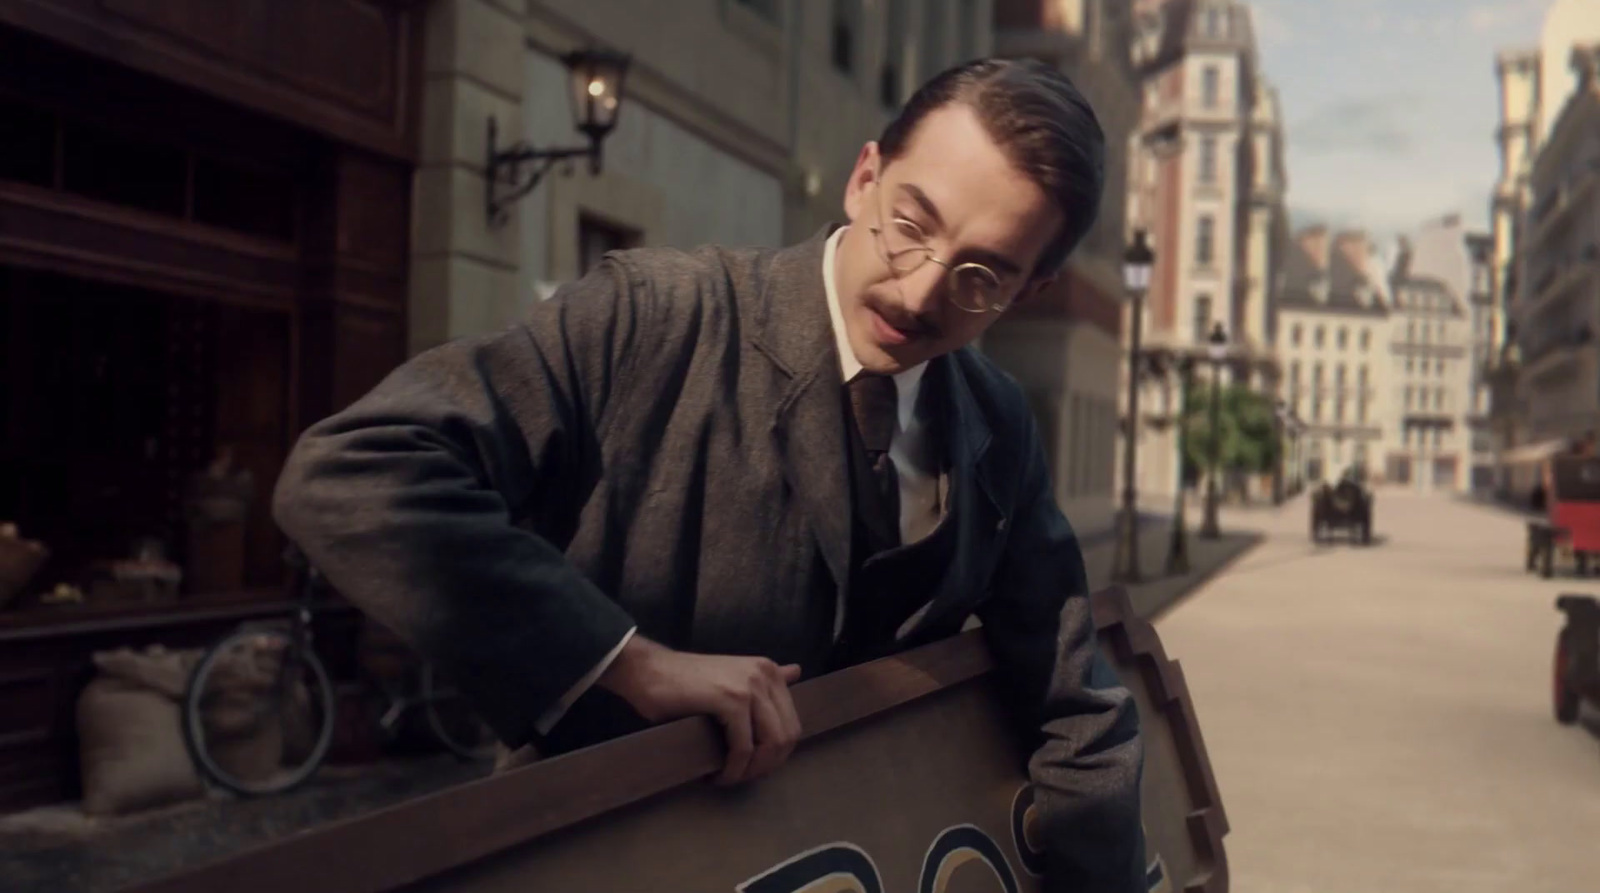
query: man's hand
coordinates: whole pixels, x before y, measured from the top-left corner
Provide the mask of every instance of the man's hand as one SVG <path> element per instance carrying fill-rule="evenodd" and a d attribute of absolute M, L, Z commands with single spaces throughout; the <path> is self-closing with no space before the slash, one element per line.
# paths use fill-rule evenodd
<path fill-rule="evenodd" d="M 727 763 L 717 783 L 734 784 L 764 776 L 785 762 L 801 735 L 800 725 L 788 686 L 799 679 L 801 668 L 795 664 L 781 666 L 766 658 L 699 654 L 676 651 L 635 634 L 596 683 L 623 698 L 647 721 L 657 723 L 692 715 L 710 714 L 724 726 L 728 747 Z"/>

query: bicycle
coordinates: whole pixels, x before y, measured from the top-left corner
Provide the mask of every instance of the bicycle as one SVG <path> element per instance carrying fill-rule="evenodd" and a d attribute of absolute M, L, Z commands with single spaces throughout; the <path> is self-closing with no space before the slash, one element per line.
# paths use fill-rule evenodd
<path fill-rule="evenodd" d="M 334 689 L 324 665 L 314 651 L 312 625 L 323 577 L 293 546 L 285 556 L 295 576 L 296 608 L 287 622 L 245 624 L 207 648 L 191 671 L 182 706 L 183 738 L 196 767 L 207 781 L 243 797 L 287 792 L 307 782 L 325 762 L 332 743 L 337 708 Z M 442 680 L 431 663 L 422 662 L 413 690 L 366 681 L 366 688 L 380 699 L 383 709 L 376 722 L 384 739 L 394 740 L 406 715 L 421 709 L 431 736 L 457 758 L 476 761 L 492 759 L 497 740 L 455 689 Z"/>

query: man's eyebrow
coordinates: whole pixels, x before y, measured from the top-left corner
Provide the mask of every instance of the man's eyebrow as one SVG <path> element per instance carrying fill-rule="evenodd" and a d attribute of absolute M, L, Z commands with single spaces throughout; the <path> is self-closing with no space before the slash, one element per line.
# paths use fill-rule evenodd
<path fill-rule="evenodd" d="M 1022 269 L 1017 263 L 1002 255 L 991 251 L 980 249 L 970 249 L 966 253 L 998 274 L 1012 276 L 1020 274 Z M 921 208 L 931 219 L 936 226 L 942 228 L 944 224 L 937 208 L 925 192 L 913 184 L 903 183 L 901 187 Z"/>

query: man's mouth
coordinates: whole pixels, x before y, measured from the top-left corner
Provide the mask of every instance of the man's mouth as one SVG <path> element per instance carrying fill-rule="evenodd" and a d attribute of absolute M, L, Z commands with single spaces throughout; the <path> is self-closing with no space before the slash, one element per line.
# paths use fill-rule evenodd
<path fill-rule="evenodd" d="M 877 339 L 882 343 L 892 345 L 904 344 L 916 337 L 917 333 L 901 329 L 892 324 L 884 317 L 875 310 L 868 310 Z"/>

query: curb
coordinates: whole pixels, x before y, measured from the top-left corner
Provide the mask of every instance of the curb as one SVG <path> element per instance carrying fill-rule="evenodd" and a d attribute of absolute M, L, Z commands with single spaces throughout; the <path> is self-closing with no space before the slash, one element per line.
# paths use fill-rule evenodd
<path fill-rule="evenodd" d="M 1212 566 L 1194 574 L 1181 585 L 1173 595 L 1143 618 L 1149 622 L 1154 623 L 1170 610 L 1188 599 L 1194 592 L 1231 567 L 1265 542 L 1267 538 L 1264 534 L 1250 533 L 1248 542 L 1228 557 Z"/>

